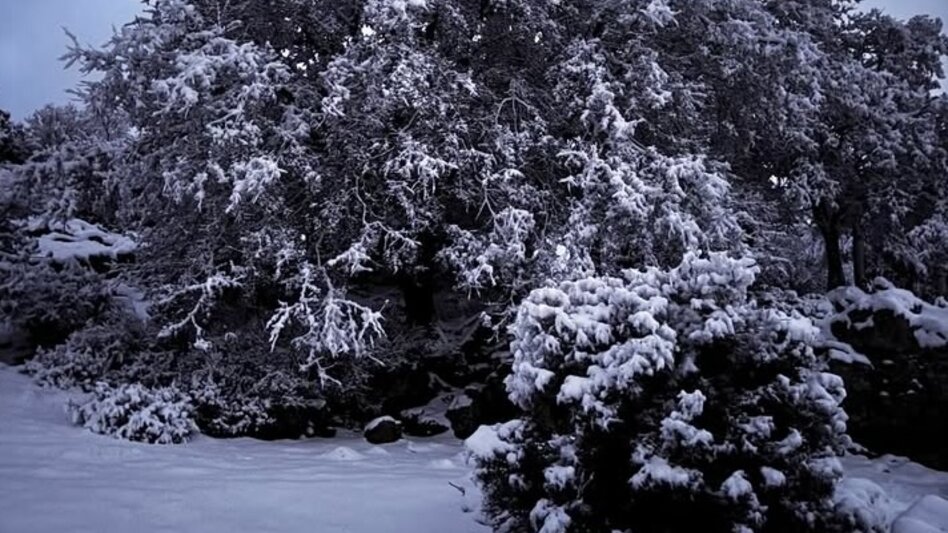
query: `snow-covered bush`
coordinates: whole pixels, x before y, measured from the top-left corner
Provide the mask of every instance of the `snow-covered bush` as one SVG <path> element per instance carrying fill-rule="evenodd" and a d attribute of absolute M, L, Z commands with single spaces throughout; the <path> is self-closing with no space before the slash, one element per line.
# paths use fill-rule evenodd
<path fill-rule="evenodd" d="M 63 341 L 69 334 L 83 326 L 89 319 L 102 315 L 111 305 L 111 298 L 108 289 L 101 276 L 90 270 L 74 264 L 57 266 L 45 261 L 36 262 L 25 259 L 0 263 L 0 316 L 9 318 L 10 322 L 28 333 L 35 345 L 51 346 Z"/>
<path fill-rule="evenodd" d="M 257 397 L 250 397 L 238 394 L 228 396 L 222 392 L 220 387 L 214 384 L 207 383 L 197 390 L 195 396 L 197 424 L 205 434 L 216 437 L 231 437 L 252 434 L 259 428 L 272 423 L 273 419 L 268 413 L 265 401 Z"/>
<path fill-rule="evenodd" d="M 257 322 L 247 320 L 248 334 L 241 336 L 231 335 L 209 336 L 207 349 L 189 348 L 154 349 L 154 353 L 139 355 L 123 370 L 112 374 L 118 382 L 134 379 L 150 386 L 166 386 L 173 382 L 192 399 L 195 421 L 203 433 L 217 437 L 297 438 L 306 435 L 323 434 L 330 425 L 330 415 L 348 407 L 357 411 L 363 402 L 346 394 L 358 388 L 362 378 L 352 374 L 355 370 L 343 359 L 332 370 L 347 386 L 321 386 L 317 369 L 301 370 L 306 359 L 291 350 L 283 349 L 270 350 L 265 331 Z"/>
<path fill-rule="evenodd" d="M 552 2 L 546 0 L 464 1 L 275 1 L 149 0 L 137 20 L 121 26 L 101 50 L 75 44 L 64 56 L 91 78 L 79 91 L 84 107 L 44 110 L 29 124 L 32 157 L 0 176 L 0 183 L 17 183 L 16 193 L 0 192 L 11 219 L 82 220 L 138 235 L 134 242 L 106 237 L 110 257 L 134 245 L 136 264 L 122 269 L 123 279 L 149 295 L 156 339 L 105 380 L 159 387 L 175 382 L 204 403 L 198 423 L 220 434 L 256 433 L 283 415 L 288 433 L 322 408 L 362 415 L 385 403 L 385 379 L 366 395 L 365 370 L 407 365 L 424 377 L 436 369 L 429 340 L 437 334 L 441 353 L 465 353 L 462 338 L 443 335 L 445 293 L 472 297 L 471 315 L 501 333 L 530 288 L 648 265 L 670 269 L 689 251 L 753 252 L 763 265 L 765 284 L 812 291 L 825 255 L 832 284 L 842 283 L 842 258 L 850 240 L 855 273 L 864 241 L 881 236 L 889 249 L 900 239 L 911 255 L 939 240 L 943 223 L 932 195 L 943 185 L 942 128 L 934 128 L 948 105 L 929 100 L 928 87 L 906 93 L 902 74 L 864 65 L 865 58 L 886 57 L 929 76 L 939 61 L 924 54 L 890 54 L 886 46 L 860 42 L 860 36 L 888 27 L 927 51 L 947 50 L 937 31 L 910 35 L 899 24 L 849 17 L 847 2 L 808 2 L 788 10 L 783 3 L 754 0 L 671 2 L 664 0 Z M 63 307 L 41 279 L 15 289 L 13 317 Z M 741 346 L 764 342 L 749 333 L 743 299 L 710 318 Z M 39 251 L 85 248 L 106 234 L 82 224 L 77 231 L 48 236 Z M 28 256 L 36 250 L 6 235 L 11 224 L 0 218 L 0 286 L 6 282 L 7 254 Z M 461 387 L 490 373 L 465 367 L 450 386 Z M 677 367 L 689 371 L 695 357 L 685 353 Z M 944 256 L 939 251 L 922 261 L 934 268 Z M 930 221 L 905 240 L 917 217 Z M 493 351 L 493 337 L 472 352 Z M 675 339 L 675 349 L 704 341 Z M 83 369 L 98 364 L 93 357 L 76 362 Z M 62 341 L 71 324 L 46 344 Z M 780 306 L 771 315 L 794 315 Z M 885 251 L 869 245 L 870 257 Z"/>
<path fill-rule="evenodd" d="M 496 435 L 478 437 L 473 444 L 486 499 L 486 510 L 498 530 L 671 532 L 702 531 L 850 531 L 845 518 L 835 512 L 831 494 L 842 471 L 835 457 L 847 443 L 845 416 L 839 405 L 845 395 L 842 380 L 828 372 L 810 347 L 818 330 L 800 314 L 756 305 L 747 292 L 758 270 L 752 261 L 713 254 L 703 257 L 688 253 L 679 267 L 669 270 L 626 271 L 623 278 L 589 278 L 535 290 L 521 305 L 512 329 L 514 362 L 507 384 L 510 397 L 524 412 L 523 418 L 496 427 Z"/>
<path fill-rule="evenodd" d="M 316 379 L 307 379 L 306 375 L 269 363 L 259 371 L 252 371 L 240 365 L 220 366 L 213 372 L 197 372 L 192 375 L 192 382 L 188 390 L 193 400 L 196 423 L 203 433 L 217 437 L 249 436 L 266 439 L 289 438 L 330 434 L 330 407 L 323 391 L 318 387 Z"/>
<path fill-rule="evenodd" d="M 63 341 L 68 335 L 109 308 L 110 296 L 102 275 L 116 260 L 129 258 L 135 244 L 129 237 L 107 231 L 95 223 L 115 212 L 103 181 L 118 145 L 109 141 L 90 110 L 80 110 L 71 106 L 61 107 L 48 106 L 29 117 L 27 130 L 34 143 L 32 156 L 19 164 L 0 167 L 0 211 L 3 215 L 0 219 L 0 322 L 5 318 L 18 329 L 27 333 L 33 345 L 49 347 Z"/>
<path fill-rule="evenodd" d="M 123 316 L 119 313 L 112 313 L 109 320 L 103 320 L 99 323 L 91 324 L 72 333 L 63 343 L 47 348 L 40 348 L 34 358 L 27 362 L 25 369 L 41 384 L 64 388 L 79 387 L 85 390 L 90 390 L 111 371 L 118 370 L 140 354 L 143 345 L 141 337 L 142 327 L 132 318 Z"/>
<path fill-rule="evenodd" d="M 91 398 L 83 402 L 70 402 L 68 410 L 74 422 L 94 432 L 129 440 L 161 444 L 182 443 L 197 429 L 193 419 L 190 397 L 174 387 L 151 389 L 136 383 L 113 387 L 101 381 L 96 387 Z"/>
<path fill-rule="evenodd" d="M 943 348 L 948 345 L 948 302 L 940 297 L 934 304 L 924 301 L 910 291 L 896 287 L 885 278 L 875 278 L 870 293 L 855 287 L 844 287 L 831 292 L 828 297 L 838 312 L 829 318 L 835 334 L 869 349 L 888 348 L 893 351 L 906 351 Z M 860 340 L 858 333 L 873 331 L 872 336 L 862 335 Z"/>

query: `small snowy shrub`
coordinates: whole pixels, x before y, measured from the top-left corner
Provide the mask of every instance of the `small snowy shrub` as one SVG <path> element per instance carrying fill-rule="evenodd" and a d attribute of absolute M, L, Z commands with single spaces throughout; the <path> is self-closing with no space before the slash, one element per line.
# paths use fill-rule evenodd
<path fill-rule="evenodd" d="M 801 314 L 755 305 L 746 292 L 757 271 L 752 261 L 713 254 L 704 259 L 690 254 L 673 270 L 626 271 L 623 278 L 592 278 L 534 290 L 520 307 L 513 328 L 513 370 L 506 382 L 510 397 L 524 412 L 522 418 L 497 427 L 495 436 L 478 438 L 472 447 L 486 498 L 485 510 L 499 531 L 541 531 L 730 532 L 851 531 L 834 509 L 832 494 L 841 472 L 836 456 L 846 444 L 846 416 L 839 406 L 845 394 L 841 379 L 825 370 L 809 345 L 818 331 Z"/>
<path fill-rule="evenodd" d="M 68 406 L 73 422 L 94 432 L 129 440 L 161 444 L 183 443 L 197 429 L 192 417 L 191 399 L 174 387 L 150 389 L 140 384 L 127 384 L 113 387 L 105 383 L 98 383 L 91 398 L 84 402 L 70 402 Z"/>
<path fill-rule="evenodd" d="M 195 408 L 195 420 L 203 433 L 216 437 L 228 437 L 249 436 L 264 439 L 298 438 L 304 436 L 325 435 L 329 424 L 327 402 L 320 396 L 317 384 L 291 372 L 274 371 L 264 376 L 253 379 L 249 376 L 232 376 L 219 382 L 205 381 L 200 377 L 190 389 Z"/>
<path fill-rule="evenodd" d="M 88 320 L 102 315 L 111 306 L 111 297 L 102 276 L 90 270 L 74 264 L 54 265 L 48 262 L 16 261 L 0 263 L 0 316 L 9 317 L 12 323 L 29 333 L 33 343 L 42 346 L 51 346 L 63 341 L 69 334 L 83 326 Z"/>
<path fill-rule="evenodd" d="M 195 391 L 196 421 L 202 432 L 208 435 L 216 437 L 234 437 L 256 433 L 257 429 L 273 423 L 273 418 L 269 415 L 266 401 L 258 397 L 249 397 L 238 394 L 226 395 L 217 384 L 207 383 Z"/>
<path fill-rule="evenodd" d="M 206 351 L 192 350 L 179 353 L 174 370 L 180 387 L 188 392 L 193 402 L 196 422 L 203 433 L 217 437 L 250 436 L 263 439 L 292 438 L 320 433 L 329 425 L 327 401 L 334 400 L 333 394 L 342 389 L 332 384 L 321 384 L 315 371 L 309 372 L 301 370 L 302 362 L 293 351 L 278 349 L 271 352 L 261 328 L 257 333 L 249 332 L 242 336 L 223 338 L 210 337 L 212 346 Z M 345 384 L 355 383 L 355 379 L 344 379 Z M 340 365 L 334 372 L 344 371 Z M 347 378 L 347 374 L 339 373 L 340 377 Z"/>
<path fill-rule="evenodd" d="M 134 319 L 117 312 L 109 315 L 102 323 L 92 324 L 70 334 L 66 341 L 51 348 L 40 348 L 35 357 L 26 364 L 25 370 L 34 377 L 38 383 L 62 388 L 79 387 L 85 390 L 92 390 L 97 382 L 113 371 L 121 371 L 122 367 L 132 358 L 138 355 L 142 347 L 141 336 L 141 324 Z"/>

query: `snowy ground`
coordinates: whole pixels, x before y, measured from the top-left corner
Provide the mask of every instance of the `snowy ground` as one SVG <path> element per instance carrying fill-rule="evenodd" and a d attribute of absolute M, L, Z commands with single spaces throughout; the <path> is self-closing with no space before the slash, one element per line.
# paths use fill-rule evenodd
<path fill-rule="evenodd" d="M 872 459 L 862 456 L 848 456 L 842 460 L 847 475 L 838 492 L 838 498 L 842 495 L 861 499 L 865 502 L 871 502 L 868 511 L 879 517 L 887 524 L 892 525 L 892 533 L 948 533 L 948 472 L 936 471 L 898 456 L 886 455 Z M 880 490 L 884 493 L 881 497 L 873 498 L 873 492 Z"/>
<path fill-rule="evenodd" d="M 34 533 L 185 532 L 353 532 L 485 533 L 488 529 L 474 521 L 478 496 L 470 485 L 460 442 L 448 437 L 408 440 L 384 446 L 372 446 L 356 435 L 300 441 L 262 442 L 249 439 L 218 440 L 203 437 L 187 445 L 167 446 L 136 444 L 96 435 L 69 424 L 63 409 L 67 393 L 38 388 L 12 368 L 0 364 L 0 532 Z M 937 472 L 898 457 L 886 456 L 876 459 L 854 456 L 843 459 L 848 478 L 842 483 L 846 494 L 865 501 L 881 488 L 886 494 L 874 502 L 875 510 L 889 523 L 928 494 L 948 498 L 948 473 Z M 948 515 L 941 516 L 941 500 L 931 498 L 914 513 L 918 520 L 901 519 L 911 528 L 896 528 L 897 533 L 948 533 Z M 451 483 L 467 490 L 464 496 Z"/>
<path fill-rule="evenodd" d="M 215 532 L 372 532 L 403 531 L 441 533 L 485 532 L 489 530 L 475 522 L 474 513 L 464 511 L 478 500 L 466 480 L 469 470 L 461 456 L 462 444 L 448 437 L 404 441 L 384 446 L 372 446 L 357 436 L 299 441 L 263 442 L 250 439 L 218 440 L 203 437 L 187 445 L 167 446 L 136 444 L 96 435 L 70 425 L 63 410 L 65 393 L 37 388 L 11 368 L 0 364 L 0 533 Z M 468 488 L 466 498 L 448 483 Z"/>

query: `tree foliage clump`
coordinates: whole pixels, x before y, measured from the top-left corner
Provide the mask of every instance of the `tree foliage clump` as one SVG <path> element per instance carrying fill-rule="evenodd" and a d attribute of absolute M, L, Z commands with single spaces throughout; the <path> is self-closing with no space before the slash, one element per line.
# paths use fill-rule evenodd
<path fill-rule="evenodd" d="M 756 305 L 748 290 L 758 270 L 750 261 L 715 254 L 705 257 L 688 254 L 677 268 L 626 271 L 621 278 L 586 278 L 532 291 L 520 306 L 513 328 L 514 363 L 506 388 L 525 415 L 498 428 L 495 444 L 478 452 L 478 475 L 484 487 L 488 511 L 500 531 L 686 531 L 698 526 L 705 531 L 851 531 L 853 526 L 835 513 L 831 494 L 842 471 L 835 457 L 846 447 L 846 416 L 839 404 L 845 396 L 842 380 L 829 372 L 810 347 L 818 331 L 804 316 Z"/>

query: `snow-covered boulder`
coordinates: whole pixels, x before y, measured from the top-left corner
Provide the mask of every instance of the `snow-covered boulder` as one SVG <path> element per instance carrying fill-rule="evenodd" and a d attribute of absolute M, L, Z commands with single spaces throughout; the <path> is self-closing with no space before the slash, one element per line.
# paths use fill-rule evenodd
<path fill-rule="evenodd" d="M 470 387 L 451 402 L 446 413 L 446 417 L 450 422 L 453 433 L 458 438 L 464 439 L 471 435 L 482 425 L 494 424 L 512 419 L 520 414 L 519 410 L 508 398 L 503 378 L 509 373 L 509 369 L 505 368 L 490 375 L 482 386 Z"/>
<path fill-rule="evenodd" d="M 398 441 L 402 436 L 402 424 L 391 416 L 383 416 L 370 421 L 365 427 L 363 431 L 363 435 L 368 442 L 374 444 L 383 444 Z"/>
<path fill-rule="evenodd" d="M 404 433 L 411 436 L 424 437 L 437 435 L 448 431 L 450 424 L 445 415 L 446 409 L 453 399 L 453 394 L 442 394 L 424 406 L 407 409 L 399 412 L 399 418 L 403 424 Z"/>
<path fill-rule="evenodd" d="M 472 408 L 473 401 L 467 393 L 463 393 L 454 397 L 447 409 L 445 416 L 450 422 L 453 433 L 458 438 L 464 439 L 472 435 L 478 426 L 473 415 Z"/>

